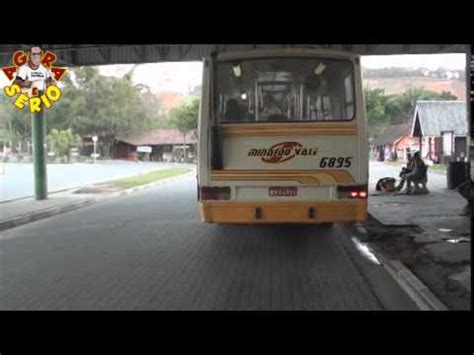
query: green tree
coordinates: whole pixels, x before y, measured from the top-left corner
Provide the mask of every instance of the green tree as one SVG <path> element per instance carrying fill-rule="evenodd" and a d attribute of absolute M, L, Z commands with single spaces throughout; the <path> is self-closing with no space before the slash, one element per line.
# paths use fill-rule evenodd
<path fill-rule="evenodd" d="M 54 151 L 56 156 L 60 158 L 67 157 L 67 161 L 70 162 L 69 150 L 72 146 L 80 144 L 81 139 L 79 135 L 73 133 L 71 128 L 66 130 L 62 130 L 52 129 L 50 134 L 47 136 L 47 140 L 50 147 L 50 149 Z"/>
<path fill-rule="evenodd" d="M 389 118 L 385 111 L 386 102 L 386 98 L 385 93 L 383 89 L 376 88 L 374 89 L 366 88 L 364 91 L 369 133 L 369 136 L 372 137 L 379 135 L 390 123 Z"/>
<path fill-rule="evenodd" d="M 448 92 L 444 92 L 440 93 L 428 90 L 423 87 L 411 87 L 404 91 L 402 95 L 392 95 L 387 98 L 386 111 L 390 118 L 390 124 L 401 124 L 409 122 L 413 116 L 417 101 L 424 100 L 456 100 L 457 97 Z"/>
<path fill-rule="evenodd" d="M 12 142 L 15 141 L 25 139 L 31 135 L 31 115 L 27 109 L 21 110 L 18 109 L 14 106 L 12 101 L 4 96 L 5 95 L 0 94 L 0 125 L 4 127 L 5 130 L 4 135 L 9 137 Z"/>
<path fill-rule="evenodd" d="M 120 78 L 102 76 L 96 67 L 84 67 L 71 70 L 71 79 L 64 82 L 63 99 L 51 119 L 50 129 L 54 128 L 61 129 L 71 127 L 82 136 L 95 134 L 100 137 L 99 152 L 103 155 L 109 156 L 114 142 L 118 136 L 132 134 L 145 131 L 151 128 L 157 115 L 159 105 L 156 100 L 150 103 L 150 97 L 146 101 L 143 85 L 134 85 L 132 80 L 133 74 L 133 69 Z"/>
<path fill-rule="evenodd" d="M 63 78 L 59 84 L 63 93 L 61 99 L 50 109 L 46 111 L 45 115 L 47 122 L 47 128 L 49 132 L 53 129 L 64 130 L 70 128 L 77 129 L 76 119 L 86 110 L 86 102 L 84 93 L 78 85 L 74 83 L 72 76 L 74 76 L 73 72 L 78 69 L 70 70 L 70 73 Z"/>
<path fill-rule="evenodd" d="M 200 99 L 194 96 L 191 96 L 182 104 L 176 108 L 172 109 L 170 113 L 170 117 L 169 121 L 171 126 L 179 130 L 183 135 L 183 149 L 185 160 L 186 158 L 186 153 L 185 149 L 186 145 L 186 135 L 192 131 L 196 132 L 198 123 Z"/>
<path fill-rule="evenodd" d="M 13 148 L 19 147 L 18 146 L 21 141 L 22 147 L 25 147 L 25 142 L 31 135 L 31 116 L 28 110 L 20 110 L 16 108 L 11 100 L 1 93 L 0 94 L 0 142 L 3 144 L 0 147 L 2 150 L 4 145 Z"/>
<path fill-rule="evenodd" d="M 133 68 L 121 77 L 109 77 L 101 75 L 96 67 L 81 67 L 70 69 L 69 72 L 59 84 L 63 94 L 61 100 L 45 111 L 46 126 L 49 134 L 54 128 L 58 131 L 63 131 L 70 128 L 82 136 L 95 134 L 100 137 L 99 151 L 103 155 L 109 155 L 115 139 L 119 136 L 142 132 L 155 127 L 160 123 L 158 118 L 159 102 L 156 96 L 147 88 L 143 85 L 135 85 L 132 80 L 134 71 L 137 66 Z M 31 117 L 28 110 L 18 111 L 9 101 L 3 100 L 0 107 L 0 124 L 3 128 L 3 136 L 8 135 L 9 140 L 22 139 L 31 136 Z"/>
<path fill-rule="evenodd" d="M 423 87 L 410 87 L 401 94 L 385 95 L 384 90 L 379 88 L 371 89 L 367 87 L 364 91 L 369 129 L 369 135 L 372 137 L 379 135 L 384 129 L 390 125 L 404 124 L 410 122 L 413 116 L 417 101 L 424 100 L 456 100 L 457 98 L 449 92 L 445 92 L 440 93 L 428 90 Z"/>

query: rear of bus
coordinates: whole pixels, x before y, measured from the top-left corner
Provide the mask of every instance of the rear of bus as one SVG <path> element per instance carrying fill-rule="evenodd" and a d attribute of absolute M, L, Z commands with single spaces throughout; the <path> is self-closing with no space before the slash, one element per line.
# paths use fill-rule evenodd
<path fill-rule="evenodd" d="M 325 50 L 287 49 L 257 50 L 247 52 L 221 54 L 204 60 L 202 98 L 199 124 L 198 169 L 198 203 L 202 222 L 227 223 L 316 223 L 362 221 L 367 218 L 368 147 L 359 58 L 355 54 Z"/>

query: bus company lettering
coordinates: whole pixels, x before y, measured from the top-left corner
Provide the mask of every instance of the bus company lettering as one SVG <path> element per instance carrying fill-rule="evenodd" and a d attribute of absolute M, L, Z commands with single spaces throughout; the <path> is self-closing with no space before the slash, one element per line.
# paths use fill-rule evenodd
<path fill-rule="evenodd" d="M 255 157 L 261 157 L 261 160 L 266 163 L 280 163 L 285 162 L 297 156 L 314 156 L 318 153 L 318 149 L 313 147 L 304 147 L 301 143 L 297 142 L 281 142 L 283 143 L 278 143 L 269 148 L 253 148 L 249 150 L 248 156 Z"/>

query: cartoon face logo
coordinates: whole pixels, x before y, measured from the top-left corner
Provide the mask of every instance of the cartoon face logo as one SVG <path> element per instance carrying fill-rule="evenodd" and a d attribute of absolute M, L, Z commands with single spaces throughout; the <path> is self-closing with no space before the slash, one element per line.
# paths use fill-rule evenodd
<path fill-rule="evenodd" d="M 52 66 L 57 61 L 57 57 L 53 52 L 47 51 L 45 54 L 39 46 L 32 46 L 29 51 L 16 51 L 12 57 L 12 65 L 2 68 L 3 73 L 12 84 L 5 87 L 4 92 L 6 96 L 13 99 L 14 106 L 21 110 L 28 104 L 31 112 L 40 112 L 43 107 L 49 108 L 62 97 L 62 93 L 57 84 L 66 74 L 66 68 Z"/>

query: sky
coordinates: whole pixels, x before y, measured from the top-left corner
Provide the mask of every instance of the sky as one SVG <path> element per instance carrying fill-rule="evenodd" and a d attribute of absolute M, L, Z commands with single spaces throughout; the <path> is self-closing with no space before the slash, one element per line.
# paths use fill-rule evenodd
<path fill-rule="evenodd" d="M 135 71 L 134 81 L 146 84 L 155 92 L 160 91 L 174 91 L 184 93 L 188 93 L 190 88 L 200 85 L 202 78 L 202 66 L 201 62 L 176 62 L 172 63 L 166 63 L 144 64 L 137 67 Z M 436 54 L 434 55 L 401 55 L 379 56 L 363 56 L 361 62 L 363 67 L 370 68 L 398 67 L 415 68 L 423 67 L 432 70 L 442 67 L 446 69 L 455 70 L 464 70 L 466 66 L 465 62 L 466 58 L 464 54 Z M 133 66 L 115 65 L 101 67 L 101 73 L 105 75 L 111 75 L 122 74 Z"/>
<path fill-rule="evenodd" d="M 153 92 L 166 91 L 178 92 L 183 93 L 187 93 L 195 87 L 201 84 L 202 78 L 202 62 L 170 62 L 168 63 L 162 63 L 142 64 L 137 67 L 134 72 L 133 79 L 135 83 L 140 83 L 148 85 Z M 123 75 L 134 66 L 132 65 L 111 65 L 99 67 L 101 74 L 106 75 Z"/>
<path fill-rule="evenodd" d="M 432 70 L 434 70 L 440 67 L 451 70 L 464 70 L 466 67 L 466 58 L 465 54 L 438 54 L 434 55 L 402 55 L 380 56 L 363 56 L 361 62 L 362 66 L 368 68 L 377 69 L 387 67 L 397 67 L 420 68 L 426 68 Z"/>
<path fill-rule="evenodd" d="M 185 94 L 195 87 L 201 84 L 202 76 L 202 62 L 170 62 L 164 63 L 141 64 L 135 70 L 133 79 L 135 83 L 141 83 L 149 86 L 153 92 L 167 91 L 178 92 Z M 434 54 L 432 55 L 401 55 L 379 56 L 363 56 L 361 62 L 363 67 L 370 68 L 398 67 L 415 68 L 423 67 L 429 69 L 434 70 L 440 67 L 452 70 L 461 69 L 465 69 L 465 54 Z M 109 65 L 99 67 L 100 72 L 104 75 L 113 76 L 122 76 L 135 65 Z M 2 87 L 9 84 L 4 75 L 0 74 L 0 86 Z"/>

